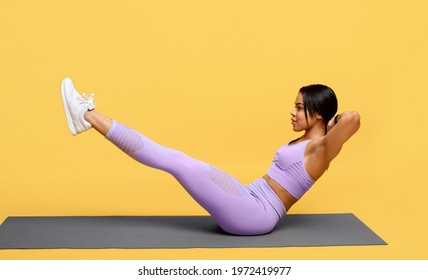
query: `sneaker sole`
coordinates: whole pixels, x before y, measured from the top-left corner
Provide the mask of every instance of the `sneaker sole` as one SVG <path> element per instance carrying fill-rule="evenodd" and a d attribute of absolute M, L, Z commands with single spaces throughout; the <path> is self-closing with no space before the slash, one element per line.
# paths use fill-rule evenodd
<path fill-rule="evenodd" d="M 72 121 L 71 115 L 66 98 L 65 97 L 65 83 L 66 79 L 65 78 L 62 82 L 61 88 L 62 102 L 63 100 L 64 109 L 66 116 L 68 127 L 73 136 L 74 136 L 78 133 L 77 132 L 73 124 L 73 119 Z"/>

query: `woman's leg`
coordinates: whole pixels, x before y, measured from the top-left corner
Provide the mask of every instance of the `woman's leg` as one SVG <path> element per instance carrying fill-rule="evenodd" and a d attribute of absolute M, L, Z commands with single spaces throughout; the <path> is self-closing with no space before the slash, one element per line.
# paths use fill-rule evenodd
<path fill-rule="evenodd" d="M 264 196 L 250 188 L 244 187 L 238 180 L 222 171 L 202 161 L 193 158 L 179 151 L 160 145 L 144 135 L 114 120 L 108 118 L 94 110 L 93 96 L 88 97 L 82 96 L 76 91 L 70 79 L 64 79 L 62 86 L 62 96 L 68 125 L 73 135 L 87 130 L 93 127 L 115 145 L 134 159 L 148 166 L 165 171 L 173 175 L 196 201 L 211 214 L 223 230 L 232 234 L 247 235 L 264 234 L 270 232 L 275 226 L 280 217 Z"/>
<path fill-rule="evenodd" d="M 94 109 L 89 111 L 89 110 L 85 112 L 84 117 L 92 126 L 92 127 L 104 136 L 106 135 L 112 124 L 112 120 L 103 115 Z"/>
<path fill-rule="evenodd" d="M 245 187 L 235 178 L 213 166 L 187 155 L 182 152 L 161 145 L 144 135 L 114 120 L 105 137 L 124 152 L 134 159 L 145 165 L 165 171 L 174 176 L 192 197 L 205 209 L 210 213 L 223 230 L 232 234 L 247 235 L 267 234 L 274 228 L 280 217 L 270 203 L 261 195 L 257 194 Z"/>

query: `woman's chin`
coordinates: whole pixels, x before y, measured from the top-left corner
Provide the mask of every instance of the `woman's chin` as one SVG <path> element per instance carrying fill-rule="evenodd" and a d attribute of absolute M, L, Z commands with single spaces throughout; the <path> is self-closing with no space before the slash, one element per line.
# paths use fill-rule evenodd
<path fill-rule="evenodd" d="M 300 132 L 303 130 L 301 129 L 300 128 L 293 125 L 293 131 L 296 132 Z"/>

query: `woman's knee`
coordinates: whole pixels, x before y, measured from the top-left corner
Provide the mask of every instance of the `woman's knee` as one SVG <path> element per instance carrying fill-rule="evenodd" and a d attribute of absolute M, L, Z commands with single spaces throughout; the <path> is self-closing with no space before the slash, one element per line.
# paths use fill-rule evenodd
<path fill-rule="evenodd" d="M 203 167 L 204 164 L 200 161 L 195 159 L 180 151 L 176 150 L 172 150 L 168 161 L 169 169 L 171 169 L 171 171 L 182 172 L 194 173 L 195 172 L 200 172 Z"/>

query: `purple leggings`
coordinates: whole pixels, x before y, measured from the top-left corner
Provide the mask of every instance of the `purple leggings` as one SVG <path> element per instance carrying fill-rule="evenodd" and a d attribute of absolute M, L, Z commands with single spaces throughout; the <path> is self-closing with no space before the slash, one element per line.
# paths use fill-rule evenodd
<path fill-rule="evenodd" d="M 280 200 L 262 177 L 244 187 L 238 180 L 224 172 L 202 161 L 193 158 L 179 151 L 160 145 L 142 134 L 114 120 L 113 124 L 107 133 L 106 138 L 134 159 L 148 166 L 165 171 L 173 175 L 186 190 L 204 209 L 208 211 L 221 228 L 227 233 L 239 235 L 259 235 L 271 232 L 281 217 L 285 215 L 285 208 Z"/>

